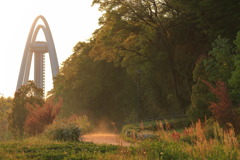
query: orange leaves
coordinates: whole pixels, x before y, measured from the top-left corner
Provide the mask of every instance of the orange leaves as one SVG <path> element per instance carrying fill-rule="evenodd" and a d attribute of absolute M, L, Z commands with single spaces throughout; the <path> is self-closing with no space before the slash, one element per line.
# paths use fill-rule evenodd
<path fill-rule="evenodd" d="M 210 104 L 209 108 L 212 113 L 214 118 L 222 125 L 227 125 L 225 124 L 229 123 L 233 124 L 234 128 L 238 130 L 239 128 L 239 123 L 238 125 L 239 119 L 239 117 L 234 113 L 233 108 L 232 102 L 229 96 L 227 88 L 224 82 L 220 81 L 219 80 L 216 84 L 216 87 L 213 87 L 213 85 L 211 83 L 204 80 L 201 81 L 208 86 L 211 92 L 215 95 L 218 100 L 217 102 L 210 102 Z"/>
<path fill-rule="evenodd" d="M 50 100 L 45 102 L 45 103 L 42 107 L 38 105 L 33 105 L 27 104 L 26 107 L 29 112 L 24 125 L 24 131 L 29 134 L 31 135 L 35 135 L 43 132 L 46 126 L 52 123 L 55 118 L 59 112 L 62 105 L 62 99 L 61 99 L 56 103 L 53 102 L 53 99 Z"/>
<path fill-rule="evenodd" d="M 202 82 L 206 84 L 209 88 L 212 93 L 217 97 L 218 101 L 219 102 L 210 102 L 210 104 L 209 108 L 213 114 L 214 118 L 221 124 L 226 124 L 227 122 L 231 122 L 232 116 L 233 115 L 232 110 L 232 103 L 229 97 L 227 89 L 224 83 L 225 82 L 218 81 L 216 84 L 216 88 L 213 87 L 212 84 L 206 81 L 202 80 Z"/>

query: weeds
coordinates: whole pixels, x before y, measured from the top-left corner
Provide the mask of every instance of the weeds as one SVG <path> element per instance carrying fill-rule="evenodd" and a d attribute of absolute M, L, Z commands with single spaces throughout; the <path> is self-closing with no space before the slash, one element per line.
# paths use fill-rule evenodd
<path fill-rule="evenodd" d="M 210 120 L 206 120 L 202 123 L 200 120 L 188 127 L 186 127 L 182 132 L 171 129 L 166 121 L 164 123 L 160 121 L 157 122 L 157 131 L 153 133 L 156 137 L 154 138 L 138 139 L 138 144 L 128 147 L 122 147 L 119 142 L 119 146 L 107 145 L 95 145 L 91 143 L 75 142 L 65 142 L 51 141 L 42 137 L 38 136 L 38 138 L 30 138 L 20 142 L 2 143 L 0 146 L 0 159 L 75 159 L 87 159 L 126 160 L 167 160 L 174 159 L 183 160 L 206 160 L 204 159 L 213 160 L 235 160 L 240 159 L 239 152 L 239 145 L 234 129 L 230 123 L 226 129 L 221 128 L 217 122 Z M 142 127 L 140 132 L 136 131 L 135 138 L 141 133 L 145 134 L 146 130 Z"/>
<path fill-rule="evenodd" d="M 200 120 L 193 124 L 189 127 L 186 127 L 182 132 L 178 132 L 174 130 L 169 127 L 168 122 L 157 121 L 157 131 L 154 133 L 158 136 L 154 139 L 145 140 L 139 143 L 139 146 L 133 148 L 133 153 L 136 152 L 140 155 L 146 159 L 157 159 L 161 160 L 176 159 L 193 159 L 200 160 L 209 159 L 216 160 L 214 159 L 223 160 L 236 160 L 240 158 L 239 153 L 239 145 L 232 125 L 228 124 L 228 128 L 226 129 L 221 128 L 218 123 L 212 120 L 205 120 L 205 122 L 201 122 Z M 145 132 L 142 128 L 141 132 Z"/>

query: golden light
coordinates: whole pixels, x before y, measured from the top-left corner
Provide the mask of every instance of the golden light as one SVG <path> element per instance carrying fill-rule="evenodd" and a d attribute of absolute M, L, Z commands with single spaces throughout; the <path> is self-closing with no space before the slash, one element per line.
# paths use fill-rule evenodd
<path fill-rule="evenodd" d="M 13 96 L 16 87 L 18 75 L 25 45 L 29 30 L 35 17 L 42 14 L 47 20 L 51 29 L 57 53 L 59 64 L 60 64 L 72 54 L 72 50 L 75 44 L 79 41 L 85 41 L 89 39 L 94 31 L 94 30 L 98 28 L 98 18 L 102 15 L 98 10 L 97 6 L 91 7 L 92 0 L 59 0 L 61 1 L 53 0 L 38 0 L 40 1 L 32 0 L 9 0 L 7 1 L 0 1 L 0 17 L 1 21 L 0 38 L 0 72 L 1 76 L 0 81 L 0 93 L 6 96 Z M 51 72 L 48 65 L 49 61 L 46 55 L 46 90 L 50 90 L 52 87 Z M 37 38 L 39 40 L 45 40 L 43 35 L 40 34 Z"/>

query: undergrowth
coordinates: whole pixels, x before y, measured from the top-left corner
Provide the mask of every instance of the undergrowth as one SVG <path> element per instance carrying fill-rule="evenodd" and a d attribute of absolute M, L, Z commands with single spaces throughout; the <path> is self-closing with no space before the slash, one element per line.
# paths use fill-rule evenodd
<path fill-rule="evenodd" d="M 154 134 L 154 138 L 147 138 L 139 140 L 136 140 L 134 145 L 127 147 L 108 145 L 96 145 L 92 143 L 80 142 L 66 142 L 49 140 L 48 138 L 39 136 L 26 139 L 22 141 L 2 142 L 0 145 L 0 159 L 68 159 L 75 159 L 118 160 L 186 160 L 235 160 L 240 159 L 239 152 L 239 143 L 232 126 L 228 123 L 228 129 L 221 128 L 219 124 L 213 120 L 207 120 L 204 122 L 199 121 L 186 128 L 181 132 L 172 130 L 168 122 L 157 122 L 157 130 Z"/>

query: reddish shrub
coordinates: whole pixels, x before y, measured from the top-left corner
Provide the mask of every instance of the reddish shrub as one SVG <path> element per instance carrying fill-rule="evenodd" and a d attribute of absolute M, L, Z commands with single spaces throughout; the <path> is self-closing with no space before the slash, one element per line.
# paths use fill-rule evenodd
<path fill-rule="evenodd" d="M 34 135 L 42 133 L 47 125 L 51 124 L 59 112 L 62 105 L 62 99 L 61 99 L 56 103 L 55 104 L 53 99 L 49 99 L 51 100 L 46 101 L 42 108 L 40 105 L 33 105 L 27 104 L 26 107 L 29 112 L 24 125 L 24 131 L 29 134 L 32 135 Z"/>
<path fill-rule="evenodd" d="M 234 128 L 238 130 L 239 128 L 239 118 L 233 111 L 232 101 L 230 99 L 227 88 L 225 85 L 225 83 L 221 81 L 219 81 L 216 83 L 216 87 L 213 87 L 213 85 L 211 83 L 204 80 L 201 81 L 206 84 L 209 88 L 211 93 L 212 92 L 215 95 L 218 100 L 218 102 L 210 102 L 210 104 L 209 108 L 212 113 L 214 118 L 218 121 L 218 123 L 225 126 L 228 122 L 229 123 L 233 124 Z"/>

